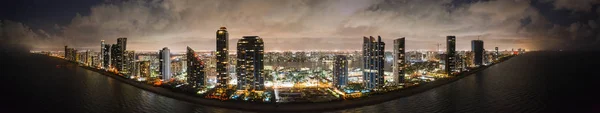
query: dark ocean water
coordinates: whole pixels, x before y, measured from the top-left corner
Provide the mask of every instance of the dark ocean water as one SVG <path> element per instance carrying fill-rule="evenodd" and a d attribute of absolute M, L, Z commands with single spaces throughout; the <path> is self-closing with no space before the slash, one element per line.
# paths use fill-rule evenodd
<path fill-rule="evenodd" d="M 592 52 L 533 52 L 519 56 L 457 81 L 422 93 L 374 105 L 329 112 L 353 112 L 372 113 L 385 112 L 396 113 L 403 112 L 407 113 L 432 112 L 460 112 L 481 113 L 492 112 L 509 113 L 532 112 L 566 112 L 573 113 L 600 112 L 600 80 L 600 56 Z M 204 106 L 173 99 L 142 90 L 106 76 L 76 66 L 61 60 L 47 58 L 39 55 L 21 54 L 8 55 L 4 52 L 0 58 L 2 65 L 0 75 L 2 81 L 0 113 L 42 112 L 77 113 L 176 113 L 195 112 L 199 113 L 242 112 L 242 111 Z"/>

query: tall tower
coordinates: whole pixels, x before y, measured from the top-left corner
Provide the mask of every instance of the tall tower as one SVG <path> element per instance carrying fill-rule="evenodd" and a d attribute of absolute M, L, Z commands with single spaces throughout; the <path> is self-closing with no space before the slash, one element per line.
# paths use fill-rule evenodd
<path fill-rule="evenodd" d="M 482 40 L 472 40 L 472 44 L 471 47 L 472 45 L 472 50 L 474 53 L 474 64 L 477 66 L 479 66 L 483 64 L 483 60 L 484 54 L 483 44 L 484 44 Z"/>
<path fill-rule="evenodd" d="M 126 66 L 127 67 L 128 67 L 126 61 L 125 54 L 126 52 L 127 38 L 122 37 L 117 39 L 117 45 L 118 47 L 113 50 L 118 50 L 115 52 L 117 56 L 115 56 L 116 60 L 116 66 L 115 64 L 117 70 L 121 73 L 128 73 Z"/>
<path fill-rule="evenodd" d="M 117 39 L 117 43 L 120 47 L 121 50 L 125 51 L 126 49 L 127 42 L 127 38 L 125 37 L 121 37 Z"/>
<path fill-rule="evenodd" d="M 370 89 L 380 88 L 384 86 L 384 77 L 383 73 L 384 61 L 384 51 L 385 43 L 381 41 L 381 37 L 378 36 L 378 37 L 377 41 L 374 37 L 370 36 L 369 38 L 365 37 L 363 37 L 363 84 L 365 88 Z"/>
<path fill-rule="evenodd" d="M 110 54 L 111 46 L 112 45 L 106 44 L 105 44 L 103 48 L 102 47 L 103 51 L 101 54 L 102 54 L 101 56 L 103 57 L 102 62 L 103 68 L 107 70 L 108 69 L 110 68 L 111 58 Z"/>
<path fill-rule="evenodd" d="M 454 36 L 447 36 L 447 54 L 445 60 L 445 68 L 448 75 L 452 75 L 452 72 L 455 72 L 456 64 L 456 49 L 455 51 L 456 45 L 456 37 Z"/>
<path fill-rule="evenodd" d="M 64 46 L 64 58 L 68 60 L 70 60 L 69 53 L 69 51 L 68 46 Z"/>
<path fill-rule="evenodd" d="M 151 72 L 150 69 L 151 71 L 150 67 L 151 63 L 150 61 L 139 61 L 141 62 L 137 62 L 139 66 L 137 70 L 139 71 L 139 72 L 138 76 L 141 77 L 145 78 L 150 77 Z"/>
<path fill-rule="evenodd" d="M 260 37 L 256 36 L 245 36 L 237 42 L 237 55 L 236 72 L 238 84 L 238 89 L 255 90 L 265 90 L 264 83 L 264 76 L 263 72 L 264 64 L 263 66 L 264 49 L 264 45 L 263 41 Z"/>
<path fill-rule="evenodd" d="M 135 51 L 128 50 L 124 52 L 123 58 L 124 60 L 123 61 L 124 63 L 123 64 L 122 71 L 119 71 L 125 74 L 130 76 L 130 74 L 131 76 L 134 68 L 135 56 Z"/>
<path fill-rule="evenodd" d="M 201 87 L 205 85 L 205 79 L 204 64 L 202 61 L 195 52 L 195 51 L 188 46 L 187 49 L 186 55 L 187 57 L 187 82 L 194 87 Z"/>
<path fill-rule="evenodd" d="M 165 47 L 161 50 L 159 50 L 159 55 L 160 67 L 160 71 L 163 78 L 161 79 L 165 82 L 168 82 L 171 78 L 171 72 L 170 68 L 171 64 L 170 55 L 170 50 L 166 47 Z"/>
<path fill-rule="evenodd" d="M 216 60 L 217 66 L 216 64 L 217 78 L 217 82 L 216 86 L 219 87 L 226 87 L 229 80 L 228 74 L 228 70 L 227 69 L 229 65 L 228 60 L 228 33 L 226 27 L 221 27 L 216 33 L 216 56 L 217 62 Z"/>
<path fill-rule="evenodd" d="M 399 84 L 404 82 L 405 67 L 406 65 L 405 48 L 405 38 L 403 37 L 395 40 L 394 41 L 393 56 L 394 58 L 393 69 L 394 83 L 395 81 L 398 85 Z"/>
<path fill-rule="evenodd" d="M 122 53 L 118 50 L 120 50 L 120 48 L 118 44 L 112 44 L 111 49 L 111 54 L 110 52 L 111 56 L 110 54 L 111 58 L 111 68 L 115 68 L 115 69 L 119 70 L 119 66 L 120 64 L 118 62 L 120 58 L 121 56 L 122 58 L 122 54 L 119 53 Z"/>
<path fill-rule="evenodd" d="M 348 82 L 348 64 L 347 57 L 343 55 L 336 55 L 334 59 L 333 79 L 333 83 L 336 88 L 341 89 L 346 86 L 347 86 Z"/>
<path fill-rule="evenodd" d="M 99 57 L 100 61 L 103 61 L 104 57 L 103 59 L 104 55 L 103 54 L 105 50 L 105 41 L 103 40 L 101 40 L 100 54 Z M 103 62 L 100 62 L 100 65 L 103 65 Z"/>

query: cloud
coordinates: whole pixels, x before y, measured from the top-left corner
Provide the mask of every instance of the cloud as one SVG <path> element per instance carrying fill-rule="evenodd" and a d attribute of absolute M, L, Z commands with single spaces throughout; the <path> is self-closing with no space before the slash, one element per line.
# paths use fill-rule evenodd
<path fill-rule="evenodd" d="M 388 44 L 386 48 L 391 49 L 393 38 L 406 37 L 408 48 L 433 50 L 437 43 L 445 44 L 444 40 L 446 35 L 456 35 L 460 45 L 457 49 L 468 50 L 470 40 L 480 38 L 486 41 L 486 48 L 492 48 L 496 46 L 503 48 L 516 48 L 543 49 L 547 46 L 546 42 L 560 42 L 560 36 L 553 36 L 546 34 L 553 30 L 563 31 L 567 29 L 560 26 L 546 27 L 552 24 L 539 15 L 537 10 L 531 7 L 529 0 L 507 0 L 483 1 L 457 5 L 448 0 L 292 0 L 165 0 L 161 1 L 132 0 L 128 1 L 116 1 L 91 7 L 90 15 L 76 15 L 68 25 L 55 25 L 53 30 L 30 32 L 34 37 L 52 41 L 54 43 L 40 44 L 27 44 L 38 48 L 61 47 L 66 44 L 74 47 L 98 49 L 100 40 L 105 40 L 109 43 L 115 43 L 118 37 L 127 37 L 129 42 L 128 49 L 141 50 L 157 50 L 163 47 L 167 47 L 177 50 L 184 50 L 186 46 L 201 50 L 214 50 L 215 31 L 222 26 L 226 26 L 230 33 L 230 47 L 234 48 L 238 39 L 245 35 L 257 35 L 264 38 L 266 50 L 296 50 L 319 49 L 323 50 L 334 49 L 360 49 L 362 41 L 362 36 L 382 36 Z"/>
<path fill-rule="evenodd" d="M 565 9 L 577 11 L 583 11 L 588 12 L 592 10 L 592 6 L 596 4 L 600 3 L 600 0 L 554 0 L 554 5 L 555 9 Z"/>

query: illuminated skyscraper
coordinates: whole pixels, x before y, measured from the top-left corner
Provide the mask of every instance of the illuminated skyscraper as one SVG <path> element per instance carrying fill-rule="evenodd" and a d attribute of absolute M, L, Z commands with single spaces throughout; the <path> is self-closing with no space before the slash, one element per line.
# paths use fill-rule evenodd
<path fill-rule="evenodd" d="M 393 69 L 394 83 L 395 81 L 398 85 L 399 84 L 404 82 L 405 66 L 406 66 L 405 47 L 405 38 L 403 37 L 404 38 L 399 38 L 395 40 L 394 41 L 393 55 L 394 59 L 393 65 Z"/>
<path fill-rule="evenodd" d="M 455 51 L 456 45 L 456 37 L 454 36 L 447 36 L 447 51 L 445 61 L 445 65 L 446 73 L 448 73 L 448 75 L 452 75 L 453 72 L 455 72 L 456 66 L 456 49 Z"/>
<path fill-rule="evenodd" d="M 111 68 L 113 68 L 117 70 L 119 70 L 118 67 L 119 63 L 118 62 L 120 58 L 121 56 L 122 58 L 122 55 L 119 49 L 120 49 L 119 45 L 117 44 L 112 44 L 110 53 L 111 55 L 110 54 L 111 64 Z"/>
<path fill-rule="evenodd" d="M 336 55 L 334 59 L 333 74 L 333 83 L 336 88 L 341 89 L 346 86 L 347 86 L 348 82 L 348 61 L 346 56 L 342 55 Z"/>
<path fill-rule="evenodd" d="M 124 55 L 123 59 L 124 57 L 123 64 L 123 70 L 121 72 L 127 75 L 131 75 L 133 67 L 134 67 L 135 55 L 135 51 L 125 51 Z"/>
<path fill-rule="evenodd" d="M 91 66 L 92 64 L 92 57 L 93 59 L 92 55 L 93 57 L 91 50 L 86 50 L 85 52 L 85 56 L 84 60 L 85 58 L 84 62 L 86 63 L 83 63 L 87 66 Z"/>
<path fill-rule="evenodd" d="M 103 49 L 103 50 L 101 54 L 102 58 L 103 58 L 102 60 L 102 64 L 104 69 L 109 69 L 111 61 L 110 51 L 111 49 L 111 45 L 107 44 L 106 43 L 102 49 Z"/>
<path fill-rule="evenodd" d="M 188 45 L 186 54 L 187 60 L 187 82 L 194 87 L 203 87 L 205 84 L 205 79 L 204 64 L 203 62 L 198 56 L 193 49 L 191 49 Z"/>
<path fill-rule="evenodd" d="M 477 66 L 481 66 L 483 63 L 484 51 L 483 47 L 484 47 L 483 43 L 484 44 L 482 40 L 472 40 L 472 44 L 471 47 L 472 45 L 472 50 L 474 53 L 474 64 Z"/>
<path fill-rule="evenodd" d="M 105 50 L 105 41 L 103 40 L 101 40 L 101 45 L 99 59 L 102 61 L 103 61 L 104 57 L 103 59 L 104 55 L 103 54 Z M 100 65 L 103 65 L 103 63 L 104 62 L 100 62 Z"/>
<path fill-rule="evenodd" d="M 371 36 L 368 38 L 363 36 L 363 84 L 365 88 L 369 89 L 382 88 L 384 85 L 384 70 L 383 72 L 384 64 L 384 51 L 385 43 L 381 41 L 381 37 L 379 35 L 377 40 Z"/>
<path fill-rule="evenodd" d="M 139 61 L 141 62 L 137 62 L 139 66 L 138 65 L 137 70 L 139 70 L 139 74 L 137 76 L 145 78 L 150 77 L 150 66 L 151 62 L 149 61 Z"/>
<path fill-rule="evenodd" d="M 228 33 L 226 27 L 221 27 L 216 33 L 216 54 L 217 64 L 216 68 L 217 74 L 217 82 L 216 86 L 219 87 L 226 87 L 229 80 L 228 71 L 227 69 L 229 65 L 228 54 Z"/>
<path fill-rule="evenodd" d="M 263 41 L 260 37 L 256 36 L 245 36 L 237 42 L 237 53 L 236 72 L 238 84 L 238 89 L 243 90 L 241 89 L 254 90 L 265 90 L 264 83 L 264 76 L 263 72 L 264 68 L 263 62 L 264 54 L 264 45 Z"/>
<path fill-rule="evenodd" d="M 171 63 L 170 54 L 170 50 L 166 47 L 165 47 L 161 50 L 159 50 L 159 51 L 160 73 L 162 75 L 162 79 L 164 82 L 168 82 L 171 78 L 171 73 L 170 69 Z"/>
<path fill-rule="evenodd" d="M 117 70 L 121 73 L 128 73 L 127 70 L 127 66 L 128 68 L 126 61 L 125 55 L 127 42 L 127 38 L 118 38 L 117 41 L 117 48 L 113 47 L 116 52 L 115 52 L 117 56 L 114 57 L 116 61 L 116 65 L 115 65 Z"/>

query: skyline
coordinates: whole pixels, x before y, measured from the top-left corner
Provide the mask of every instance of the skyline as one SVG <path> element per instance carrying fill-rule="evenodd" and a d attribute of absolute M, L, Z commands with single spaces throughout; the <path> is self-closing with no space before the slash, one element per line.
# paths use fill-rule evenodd
<path fill-rule="evenodd" d="M 390 62 L 386 59 L 385 44 L 380 36 L 363 37 L 362 53 L 357 52 L 345 53 L 326 52 L 305 54 L 268 54 L 264 53 L 264 41 L 258 36 L 245 36 L 237 42 L 237 53 L 233 59 L 227 54 L 229 49 L 227 40 L 229 35 L 226 27 L 221 27 L 215 32 L 217 48 L 215 52 L 208 56 L 198 56 L 190 46 L 186 54 L 173 59 L 167 47 L 159 51 L 157 59 L 154 54 L 145 54 L 131 55 L 131 59 L 121 52 L 130 51 L 125 48 L 127 38 L 118 38 L 118 44 L 113 44 L 109 60 L 114 61 L 108 69 L 99 64 L 93 62 L 108 59 L 96 59 L 93 51 L 78 52 L 73 48 L 65 47 L 65 52 L 31 52 L 54 57 L 62 58 L 85 68 L 107 73 L 107 75 L 119 78 L 125 81 L 131 81 L 146 84 L 138 87 L 159 87 L 174 91 L 181 91 L 185 94 L 192 95 L 206 99 L 220 100 L 222 102 L 251 102 L 274 103 L 309 102 L 334 102 L 334 100 L 351 100 L 357 98 L 366 98 L 376 94 L 383 94 L 419 86 L 424 82 L 439 83 L 444 84 L 482 70 L 518 55 L 525 54 L 523 48 L 516 51 L 506 51 L 501 54 L 497 52 L 483 53 L 483 40 L 480 44 L 473 43 L 473 52 L 455 52 L 455 36 L 447 36 L 448 50 L 444 55 L 433 52 L 427 52 L 427 57 L 417 54 L 413 57 L 405 54 L 404 47 L 405 43 L 403 38 L 396 39 L 393 44 L 395 48 L 391 72 L 385 69 Z M 151 70 L 150 76 L 137 75 L 128 72 L 142 72 L 133 65 L 126 65 L 142 61 L 153 61 L 147 69 Z M 309 67 L 277 66 L 276 63 L 314 63 Z M 349 62 L 362 62 L 361 66 L 349 68 Z M 187 64 L 183 62 L 179 62 L 181 57 L 186 62 L 195 62 L 200 65 Z M 204 68 L 202 61 L 207 61 L 208 68 Z M 134 66 L 133 68 L 120 68 L 120 67 Z M 209 78 L 201 81 L 196 78 Z M 408 57 L 415 60 L 403 60 Z M 467 61 L 473 60 L 473 62 L 462 62 Z M 352 57 L 347 59 L 346 55 Z M 478 50 L 482 53 L 478 55 Z"/>
<path fill-rule="evenodd" d="M 457 45 L 468 45 L 470 40 L 480 39 L 487 42 L 484 48 L 490 50 L 495 47 L 506 48 L 523 48 L 529 50 L 543 50 L 554 49 L 563 45 L 576 45 L 597 44 L 599 37 L 593 32 L 598 31 L 596 23 L 598 17 L 583 15 L 600 13 L 598 2 L 580 1 L 576 3 L 565 2 L 561 0 L 551 1 L 510 0 L 490 1 L 449 0 L 439 1 L 430 0 L 420 1 L 415 0 L 399 1 L 330 1 L 158 1 L 154 2 L 142 1 L 108 1 L 93 3 L 87 8 L 61 13 L 62 19 L 48 20 L 48 24 L 43 20 L 32 21 L 36 19 L 21 19 L 30 15 L 26 10 L 22 15 L 2 15 L 2 37 L 5 43 L 23 45 L 34 50 L 59 50 L 62 45 L 98 51 L 96 45 L 97 41 L 106 40 L 110 43 L 119 37 L 126 37 L 130 39 L 128 48 L 135 50 L 156 50 L 166 46 L 183 52 L 187 46 L 199 50 L 215 50 L 213 31 L 220 26 L 228 27 L 231 34 L 230 42 L 237 40 L 244 36 L 261 36 L 268 45 L 264 50 L 360 50 L 360 37 L 365 36 L 382 36 L 384 42 L 391 43 L 395 38 L 406 37 L 407 50 L 435 50 L 440 43 L 442 47 L 437 50 L 444 50 L 444 37 L 450 35 L 457 36 Z M 457 50 L 469 50 L 469 46 L 457 46 Z M 49 5 L 31 10 L 40 10 L 57 6 Z M 229 47 L 236 48 L 235 44 L 229 43 Z M 392 48 L 391 44 L 385 48 Z"/>
<path fill-rule="evenodd" d="M 0 6 L 0 60 L 4 65 L 2 101 L 12 103 L 4 106 L 6 112 L 98 112 L 103 113 L 156 112 L 160 113 L 231 112 L 331 112 L 398 113 L 458 112 L 475 113 L 500 112 L 514 113 L 523 112 L 598 112 L 599 93 L 592 91 L 600 82 L 595 82 L 598 73 L 595 69 L 600 61 L 600 0 L 3 0 Z"/>

